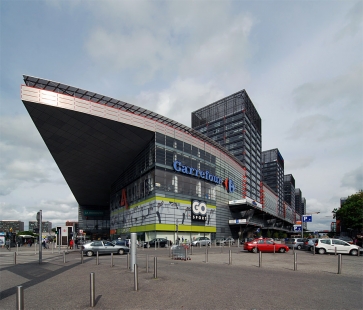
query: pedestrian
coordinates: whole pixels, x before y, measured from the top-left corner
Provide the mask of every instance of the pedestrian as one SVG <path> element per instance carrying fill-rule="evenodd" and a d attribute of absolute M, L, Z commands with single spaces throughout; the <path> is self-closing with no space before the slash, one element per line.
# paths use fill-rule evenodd
<path fill-rule="evenodd" d="M 7 250 L 10 250 L 10 239 L 7 239 L 6 242 L 6 246 Z"/>
<path fill-rule="evenodd" d="M 43 248 L 46 249 L 46 240 L 47 239 L 43 238 L 42 243 Z"/>
<path fill-rule="evenodd" d="M 75 244 L 77 249 L 79 249 L 78 243 L 78 239 L 75 239 Z"/>
<path fill-rule="evenodd" d="M 74 243 L 72 238 L 69 243 L 70 250 L 71 249 L 73 249 L 73 245 Z"/>

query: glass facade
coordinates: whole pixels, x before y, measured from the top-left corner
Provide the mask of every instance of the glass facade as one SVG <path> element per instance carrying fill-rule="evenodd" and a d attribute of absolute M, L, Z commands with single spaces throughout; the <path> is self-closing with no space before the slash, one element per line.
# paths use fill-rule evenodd
<path fill-rule="evenodd" d="M 267 185 L 277 194 L 278 198 L 278 203 L 277 207 L 279 216 L 284 216 L 285 210 L 283 198 L 284 198 L 284 161 L 278 149 L 271 149 L 273 150 L 263 151 L 262 154 L 262 177 L 263 183 Z"/>
<path fill-rule="evenodd" d="M 192 113 L 192 128 L 199 131 L 220 144 L 238 159 L 246 169 L 246 186 L 243 191 L 243 197 L 247 197 L 260 202 L 261 164 L 261 120 L 253 104 L 245 90 L 239 92 L 218 101 Z"/>
<path fill-rule="evenodd" d="M 111 192 L 111 204 L 110 208 L 111 216 L 111 229 L 122 235 L 132 232 L 138 232 L 141 238 L 165 237 L 175 241 L 177 231 L 186 239 L 191 239 L 200 235 L 214 236 L 220 232 L 229 232 L 228 219 L 231 218 L 227 201 L 240 198 L 242 194 L 241 189 L 243 169 L 235 164 L 230 166 L 230 159 L 219 152 L 219 156 L 207 151 L 208 147 L 204 142 L 199 141 L 198 145 L 156 132 L 154 140 L 149 145 L 122 174 L 112 187 Z M 193 220 L 192 201 L 198 201 L 206 204 L 205 221 Z M 223 184 L 225 180 L 233 181 L 233 193 L 228 191 Z M 177 171 L 174 165 L 175 161 L 179 163 L 179 167 L 184 167 L 186 171 Z M 218 176 L 219 182 L 211 177 L 209 179 L 205 176 Z M 218 220 L 220 227 L 217 223 L 217 213 L 219 213 Z M 190 173 L 192 167 L 194 174 Z"/>

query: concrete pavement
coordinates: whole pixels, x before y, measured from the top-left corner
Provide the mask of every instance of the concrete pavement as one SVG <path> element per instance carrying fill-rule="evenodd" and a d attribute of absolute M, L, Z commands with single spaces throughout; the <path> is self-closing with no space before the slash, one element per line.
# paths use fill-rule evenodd
<path fill-rule="evenodd" d="M 94 272 L 95 276 L 96 308 L 101 309 L 361 309 L 363 305 L 362 295 L 363 257 L 342 256 L 342 274 L 338 274 L 338 255 L 313 255 L 309 252 L 297 251 L 297 270 L 294 272 L 294 258 L 293 251 L 283 254 L 263 254 L 261 268 L 258 254 L 248 253 L 237 247 L 213 247 L 208 250 L 208 263 L 206 263 L 205 247 L 193 249 L 193 253 L 188 261 L 174 260 L 169 257 L 169 249 L 137 249 L 138 275 L 138 291 L 134 291 L 134 273 L 126 268 L 127 256 L 113 255 L 114 266 L 111 268 L 111 255 L 99 256 L 100 265 L 96 265 L 96 258 L 85 257 L 82 265 L 79 251 L 70 251 L 66 256 L 67 263 L 63 263 L 63 253 L 49 250 L 44 251 L 42 264 L 37 263 L 38 256 L 26 250 L 17 255 L 17 262 L 25 261 L 14 266 L 11 254 L 0 249 L 0 309 L 14 309 L 16 305 L 16 287 L 20 285 L 24 288 L 24 299 L 25 309 L 90 309 L 90 273 Z M 153 258 L 157 256 L 157 280 L 153 275 Z M 149 256 L 149 273 L 146 272 L 146 256 Z M 229 251 L 231 251 L 232 264 L 229 264 L 230 258 Z"/>

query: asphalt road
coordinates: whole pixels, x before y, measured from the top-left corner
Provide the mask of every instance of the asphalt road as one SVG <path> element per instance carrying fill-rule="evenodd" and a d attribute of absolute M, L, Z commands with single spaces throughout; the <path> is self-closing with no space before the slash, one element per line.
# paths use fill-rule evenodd
<path fill-rule="evenodd" d="M 63 255 L 48 253 L 43 255 L 46 259 L 43 264 L 36 263 L 38 256 L 33 255 L 34 261 L 13 265 L 8 253 L 1 252 L 0 277 L 0 309 L 16 309 L 16 287 L 21 284 L 24 289 L 24 299 L 25 309 L 90 309 L 90 273 L 95 272 L 96 302 L 95 308 L 102 309 L 363 309 L 363 257 L 343 256 L 342 263 L 342 274 L 337 274 L 337 255 L 313 255 L 309 252 L 297 251 L 297 270 L 294 270 L 293 252 L 282 254 L 262 254 L 262 267 L 259 267 L 259 255 L 245 252 L 236 247 L 223 249 L 211 247 L 206 264 L 205 248 L 193 250 L 193 255 L 187 255 L 192 259 L 186 261 L 170 259 L 168 249 L 138 249 L 138 291 L 134 291 L 134 273 L 128 270 L 126 265 L 127 256 L 114 255 L 114 266 L 111 267 L 110 255 L 100 256 L 100 264 L 96 266 L 96 259 L 85 257 L 82 265 L 79 252 L 72 252 L 66 255 L 67 262 L 63 264 Z M 154 257 L 157 257 L 157 278 L 154 280 L 153 269 Z M 149 273 L 146 272 L 146 258 L 148 254 L 149 260 Z M 231 251 L 232 264 L 229 264 L 229 251 Z"/>

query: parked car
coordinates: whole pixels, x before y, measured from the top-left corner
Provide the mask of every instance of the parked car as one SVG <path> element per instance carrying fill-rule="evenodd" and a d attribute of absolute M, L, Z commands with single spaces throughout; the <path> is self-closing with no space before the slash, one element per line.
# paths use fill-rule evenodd
<path fill-rule="evenodd" d="M 149 241 L 145 242 L 144 241 L 143 247 L 149 248 L 152 247 L 168 247 L 169 245 L 172 246 L 172 242 L 170 240 L 163 238 L 155 238 Z"/>
<path fill-rule="evenodd" d="M 207 237 L 200 237 L 196 238 L 196 239 L 192 241 L 191 245 L 194 246 L 209 246 L 211 244 L 211 240 Z"/>
<path fill-rule="evenodd" d="M 347 236 L 340 236 L 335 239 L 339 239 L 342 240 L 351 244 L 354 244 L 353 239 Z"/>
<path fill-rule="evenodd" d="M 343 254 L 358 255 L 358 251 L 360 251 L 359 246 L 351 244 L 345 241 L 338 239 L 334 239 L 330 238 L 328 239 L 316 239 L 315 245 L 315 249 L 317 253 L 321 254 L 330 253 L 334 253 Z"/>
<path fill-rule="evenodd" d="M 101 254 L 106 254 L 117 253 L 121 255 L 122 255 L 129 252 L 129 248 L 125 246 L 113 244 L 111 241 L 97 240 L 99 241 L 93 241 L 82 245 L 81 249 L 83 253 L 90 257 L 94 255 L 98 252 L 101 256 Z"/>
<path fill-rule="evenodd" d="M 318 238 L 314 238 L 310 239 L 305 239 L 303 247 L 304 250 L 313 251 L 315 243 L 317 239 Z"/>
<path fill-rule="evenodd" d="M 228 238 L 224 239 L 226 238 L 217 239 L 216 242 L 217 245 L 230 245 L 228 244 L 232 245 L 236 242 L 235 241 L 233 238 L 229 237 Z"/>
<path fill-rule="evenodd" d="M 289 238 L 285 241 L 285 245 L 292 249 L 294 248 L 300 250 L 304 245 L 305 238 Z"/>
<path fill-rule="evenodd" d="M 116 239 L 118 240 L 113 240 L 112 243 L 116 245 L 127 246 L 128 248 L 128 241 L 123 239 Z"/>
<path fill-rule="evenodd" d="M 289 251 L 289 247 L 287 245 L 283 244 L 276 244 L 276 243 L 265 238 L 258 238 L 260 239 L 255 239 L 251 241 L 247 242 L 244 243 L 244 250 L 251 252 L 257 253 L 258 252 L 277 252 L 284 253 Z"/>
<path fill-rule="evenodd" d="M 240 244 L 242 245 L 246 242 L 250 242 L 256 239 L 254 238 L 244 238 L 246 239 L 241 239 Z"/>

